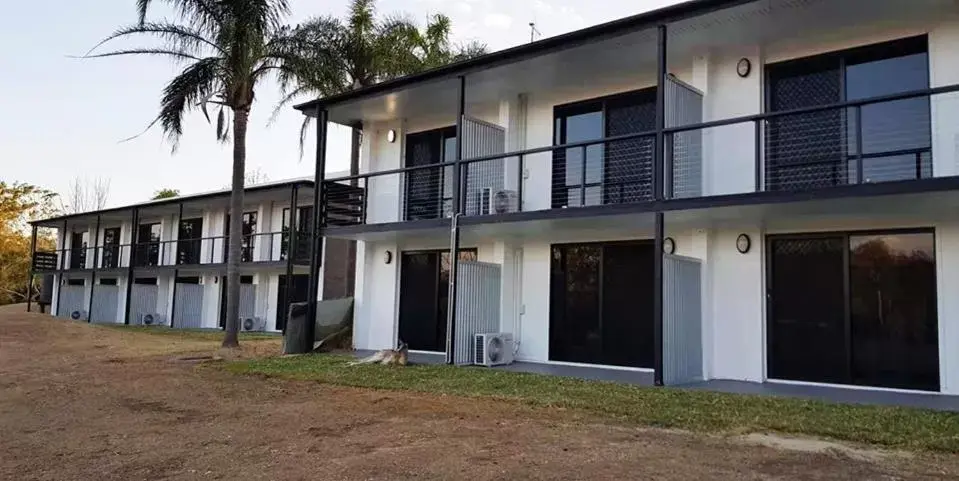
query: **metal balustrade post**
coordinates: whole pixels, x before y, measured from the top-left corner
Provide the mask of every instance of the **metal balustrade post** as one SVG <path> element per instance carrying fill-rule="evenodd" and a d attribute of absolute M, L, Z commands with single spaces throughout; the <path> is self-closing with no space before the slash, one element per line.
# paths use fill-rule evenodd
<path fill-rule="evenodd" d="M 453 211 L 451 219 L 450 260 L 449 294 L 447 310 L 446 363 L 450 365 L 454 363 L 454 352 L 456 329 L 456 316 L 458 285 L 456 277 L 458 272 L 460 237 L 458 219 L 463 212 L 464 203 L 461 174 L 461 163 L 464 154 L 465 136 L 464 128 L 465 118 L 466 86 L 465 76 L 460 76 L 457 109 L 457 129 L 455 161 L 453 168 L 453 176 L 454 180 L 452 205 Z"/>
<path fill-rule="evenodd" d="M 854 109 L 854 115 L 856 127 L 856 181 L 857 185 L 864 182 L 863 136 L 862 119 L 862 107 L 857 105 Z"/>
<path fill-rule="evenodd" d="M 294 185 L 291 190 L 289 222 L 287 246 L 286 272 L 285 287 L 284 312 L 278 312 L 277 317 L 281 316 L 288 321 L 289 307 L 291 302 L 293 285 L 294 262 L 297 252 L 297 240 L 298 234 L 296 218 L 297 207 L 298 186 Z M 286 331 L 286 323 L 285 321 L 282 331 Z"/>
<path fill-rule="evenodd" d="M 298 347 L 300 353 L 312 352 L 315 339 L 315 323 L 319 293 L 319 277 L 323 254 L 323 235 L 324 207 L 323 203 L 326 161 L 327 160 L 328 112 L 321 107 L 317 107 L 316 116 L 316 147 L 313 202 L 313 220 L 311 242 L 307 320 L 304 332 L 304 345 Z M 291 220 L 294 216 L 291 211 Z"/>
<path fill-rule="evenodd" d="M 655 213 L 654 242 L 654 257 L 653 308 L 654 384 L 662 387 L 664 378 L 663 367 L 663 323 L 664 287 L 663 280 L 664 258 L 663 254 L 664 238 L 664 215 L 661 209 Z M 664 24 L 658 27 L 657 64 L 656 138 L 653 166 L 653 201 L 660 201 L 663 197 L 663 175 L 665 144 L 665 113 L 666 105 L 665 92 L 667 69 L 667 28 Z"/>
<path fill-rule="evenodd" d="M 28 274 L 27 289 L 26 293 L 27 301 L 27 312 L 31 312 L 32 302 L 32 297 L 34 273 L 37 238 L 37 226 L 32 224 L 30 259 L 30 266 Z"/>
<path fill-rule="evenodd" d="M 580 201 L 579 206 L 581 207 L 586 206 L 586 188 L 587 166 L 587 146 L 585 144 L 581 148 L 581 170 L 580 197 Z"/>
<path fill-rule="evenodd" d="M 757 193 L 763 191 L 762 182 L 762 175 L 763 153 L 761 136 L 762 138 L 762 120 L 757 118 L 754 122 L 754 153 L 755 157 L 754 162 L 754 188 Z"/>
<path fill-rule="evenodd" d="M 517 179 L 517 211 L 522 212 L 523 210 L 524 182 L 524 168 L 525 156 L 521 154 L 518 156 Z"/>
<path fill-rule="evenodd" d="M 92 323 L 92 310 L 94 295 L 96 275 L 98 264 L 98 250 L 99 236 L 101 221 L 101 215 L 98 214 L 96 220 L 93 244 L 93 258 L 91 275 L 90 280 L 90 296 L 88 304 L 87 317 L 88 323 Z"/>
<path fill-rule="evenodd" d="M 127 278 L 125 298 L 125 303 L 124 324 L 130 325 L 130 308 L 132 289 L 134 282 L 134 277 L 135 255 L 138 232 L 139 213 L 139 209 L 135 208 L 132 210 L 131 229 L 131 235 L 130 250 L 127 269 Z"/>

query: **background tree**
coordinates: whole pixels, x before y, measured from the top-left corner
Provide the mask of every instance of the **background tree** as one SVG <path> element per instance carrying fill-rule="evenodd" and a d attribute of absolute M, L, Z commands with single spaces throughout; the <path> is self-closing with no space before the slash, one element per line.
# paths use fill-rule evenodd
<path fill-rule="evenodd" d="M 153 197 L 152 195 L 151 200 L 156 200 L 179 197 L 180 191 L 177 189 L 166 188 L 162 188 L 154 192 Z"/>
<path fill-rule="evenodd" d="M 73 214 L 101 210 L 105 207 L 109 197 L 110 189 L 110 180 L 104 178 L 98 177 L 91 179 L 76 177 L 68 189 L 66 195 L 60 196 L 61 210 L 66 213 Z"/>
<path fill-rule="evenodd" d="M 277 111 L 299 96 L 328 96 L 367 87 L 383 81 L 420 72 L 487 53 L 486 45 L 475 42 L 458 45 L 451 42 L 451 20 L 444 14 L 431 15 L 423 31 L 416 24 L 408 15 L 393 14 L 377 19 L 375 0 L 351 0 L 348 18 L 341 20 L 328 16 L 317 17 L 293 28 L 293 35 L 299 40 L 297 44 L 322 54 L 328 61 L 314 64 L 308 69 L 295 76 L 280 77 L 284 97 Z M 361 140 L 361 129 L 353 128 L 351 135 L 351 175 L 358 174 Z M 311 117 L 304 117 L 300 133 L 301 156 Z"/>
<path fill-rule="evenodd" d="M 208 106 L 216 108 L 216 138 L 224 143 L 232 140 L 233 152 L 232 187 L 230 205 L 231 218 L 240 219 L 242 214 L 246 151 L 247 126 L 257 87 L 272 76 L 287 79 L 297 77 L 310 65 L 323 61 L 321 52 L 303 48 L 281 23 L 289 13 L 288 0 L 159 0 L 172 8 L 176 21 L 147 21 L 149 10 L 156 0 L 136 0 L 139 23 L 121 28 L 95 46 L 85 57 L 91 58 L 130 55 L 164 56 L 183 68 L 163 89 L 158 117 L 149 126 L 159 124 L 175 148 L 182 133 L 182 121 L 185 114 L 199 110 L 210 120 Z M 227 264 L 226 332 L 223 347 L 238 347 L 240 278 L 239 274 L 242 234 L 242 222 L 233 222 L 230 227 Z M 129 37 L 152 39 L 153 44 L 97 54 L 105 43 Z"/>
<path fill-rule="evenodd" d="M 27 284 L 30 267 L 31 234 L 28 221 L 50 216 L 58 213 L 55 204 L 56 194 L 33 185 L 22 183 L 7 183 L 0 180 L 0 305 L 22 302 L 27 300 Z M 51 250 L 55 248 L 56 239 L 46 231 L 42 230 L 38 232 L 37 246 L 38 250 Z M 34 289 L 30 292 L 38 292 Z"/>

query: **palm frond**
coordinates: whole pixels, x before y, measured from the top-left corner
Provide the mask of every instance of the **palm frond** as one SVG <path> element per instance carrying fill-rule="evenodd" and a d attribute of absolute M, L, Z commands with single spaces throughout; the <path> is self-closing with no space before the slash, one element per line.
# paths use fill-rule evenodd
<path fill-rule="evenodd" d="M 87 55 L 74 58 L 99 58 L 128 55 L 139 55 L 144 54 L 166 56 L 173 57 L 175 61 L 199 60 L 199 58 L 187 52 L 159 48 L 155 49 L 145 48 L 139 48 L 137 49 L 130 49 L 114 51 L 99 54 Z"/>
<path fill-rule="evenodd" d="M 212 93 L 219 92 L 221 87 L 220 79 L 222 74 L 220 67 L 221 61 L 220 57 L 209 57 L 200 60 L 187 67 L 164 88 L 164 92 L 161 102 L 161 108 L 157 120 L 173 145 L 174 151 L 178 145 L 179 138 L 182 134 L 182 119 L 185 113 L 198 107 L 199 102 L 207 98 Z"/>
<path fill-rule="evenodd" d="M 89 56 L 100 47 L 114 39 L 134 35 L 140 35 L 153 36 L 165 42 L 170 49 L 188 52 L 197 56 L 201 55 L 204 47 L 210 48 L 218 52 L 222 52 L 222 48 L 213 41 L 207 38 L 198 30 L 178 24 L 161 22 L 162 23 L 148 23 L 123 27 L 106 37 L 90 49 L 84 56 Z"/>
<path fill-rule="evenodd" d="M 204 31 L 213 31 L 214 27 L 223 19 L 222 2 L 215 0 L 161 0 L 165 3 L 171 6 L 180 18 L 189 23 L 192 27 Z M 142 25 L 146 23 L 146 18 L 150 7 L 154 2 L 154 0 L 137 0 L 137 5 L 138 23 Z"/>

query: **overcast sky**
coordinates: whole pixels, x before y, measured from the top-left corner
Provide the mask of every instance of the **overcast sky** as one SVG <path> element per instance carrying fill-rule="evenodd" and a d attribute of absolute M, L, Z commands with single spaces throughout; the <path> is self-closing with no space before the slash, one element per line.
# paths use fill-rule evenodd
<path fill-rule="evenodd" d="M 30 2 L 9 2 L 0 21 L 0 73 L 0 180 L 29 182 L 63 193 L 74 178 L 106 177 L 111 181 L 110 207 L 146 200 L 159 188 L 174 188 L 190 194 L 229 186 L 232 158 L 230 146 L 216 143 L 213 129 L 200 114 L 187 118 L 179 150 L 174 154 L 158 128 L 128 143 L 118 141 L 140 132 L 155 116 L 161 89 L 176 71 L 165 59 L 125 57 L 83 60 L 68 57 L 82 54 L 117 27 L 135 20 L 135 0 L 37 0 Z M 455 41 L 480 40 L 496 51 L 530 41 L 529 23 L 535 20 L 541 39 L 678 2 L 675 0 L 382 0 L 377 4 L 381 13 L 405 12 L 424 22 L 429 13 L 443 12 L 452 18 Z M 297 139 L 301 115 L 289 107 L 270 126 L 267 121 L 279 97 L 271 84 L 259 87 L 248 133 L 247 170 L 259 169 L 272 180 L 312 175 L 312 145 L 302 160 L 298 158 Z M 347 0 L 291 0 L 293 12 L 289 24 L 322 14 L 345 15 Z M 348 170 L 348 138 L 343 130 L 330 141 L 329 160 L 331 170 Z"/>

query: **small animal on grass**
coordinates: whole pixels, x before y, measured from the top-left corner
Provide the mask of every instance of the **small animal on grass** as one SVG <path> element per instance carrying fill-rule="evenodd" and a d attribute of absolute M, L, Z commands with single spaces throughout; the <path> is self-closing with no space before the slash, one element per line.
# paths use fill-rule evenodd
<path fill-rule="evenodd" d="M 408 345 L 401 340 L 397 349 L 387 349 L 381 350 L 371 356 L 349 363 L 350 366 L 365 364 L 381 364 L 391 366 L 406 366 L 408 361 Z"/>

